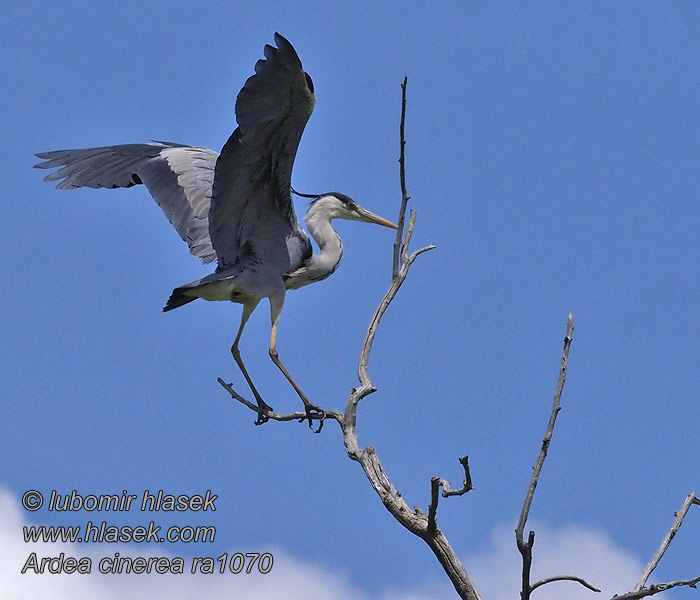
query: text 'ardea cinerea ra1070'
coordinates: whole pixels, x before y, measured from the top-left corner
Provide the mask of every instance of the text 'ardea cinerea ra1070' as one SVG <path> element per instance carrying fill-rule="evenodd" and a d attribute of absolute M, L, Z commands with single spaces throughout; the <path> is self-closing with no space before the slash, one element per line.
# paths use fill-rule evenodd
<path fill-rule="evenodd" d="M 238 125 L 219 154 L 209 149 L 166 142 L 121 145 L 40 153 L 35 156 L 45 160 L 34 166 L 45 169 L 59 168 L 44 179 L 58 182 L 57 189 L 129 187 L 144 184 L 195 257 L 205 262 L 218 261 L 215 273 L 174 289 L 163 311 L 172 310 L 197 299 L 232 301 L 243 305 L 241 322 L 231 352 L 258 403 L 258 424 L 265 422 L 271 409 L 257 391 L 241 359 L 238 346 L 246 322 L 262 298 L 269 298 L 272 325 L 269 354 L 303 401 L 310 426 L 313 418 L 323 421 L 324 412 L 310 402 L 279 359 L 276 348 L 277 328 L 287 289 L 295 289 L 324 279 L 333 273 L 341 260 L 342 242 L 330 224 L 333 218 L 356 220 L 396 228 L 394 224 L 366 210 L 345 195 L 335 192 L 314 196 L 304 220 L 320 251 L 314 254 L 309 238 L 297 221 L 291 197 L 291 171 L 301 136 L 315 104 L 312 79 L 303 69 L 295 49 L 283 36 L 275 34 L 276 48 L 266 44 L 262 58 L 236 98 L 235 112 Z"/>

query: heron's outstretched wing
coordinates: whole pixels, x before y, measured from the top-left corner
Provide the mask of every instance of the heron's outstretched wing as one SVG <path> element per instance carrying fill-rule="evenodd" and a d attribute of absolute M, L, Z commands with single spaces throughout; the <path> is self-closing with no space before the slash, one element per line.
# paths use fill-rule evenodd
<path fill-rule="evenodd" d="M 310 244 L 297 222 L 290 193 L 292 168 L 301 136 L 315 103 L 311 78 L 306 74 L 292 45 L 281 35 L 275 34 L 276 48 L 267 44 L 264 50 L 265 58 L 256 63 L 255 74 L 248 79 L 238 95 L 236 103 L 237 128 L 226 143 L 216 164 L 209 224 L 211 240 L 219 260 L 219 269 L 225 269 L 251 257 L 279 266 L 281 273 L 285 273 L 296 255 L 308 255 Z"/>
<path fill-rule="evenodd" d="M 45 169 L 59 168 L 45 177 L 46 181 L 59 181 L 57 189 L 74 189 L 79 187 L 108 188 L 128 187 L 144 183 L 182 239 L 188 243 L 191 253 L 206 263 L 214 261 L 217 257 L 210 241 L 208 220 L 215 166 L 218 154 L 211 150 L 165 142 L 155 142 L 148 144 L 132 144 L 84 149 L 54 151 L 35 154 L 44 161 L 34 167 Z"/>

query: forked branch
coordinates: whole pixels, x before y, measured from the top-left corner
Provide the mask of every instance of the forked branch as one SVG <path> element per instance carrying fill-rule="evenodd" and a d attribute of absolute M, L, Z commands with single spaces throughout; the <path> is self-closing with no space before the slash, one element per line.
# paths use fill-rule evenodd
<path fill-rule="evenodd" d="M 596 592 L 601 591 L 578 576 L 562 575 L 545 578 L 532 585 L 530 581 L 532 562 L 532 549 L 534 545 L 535 537 L 534 531 L 530 531 L 526 542 L 524 538 L 524 531 L 536 489 L 552 437 L 558 414 L 561 409 L 560 405 L 568 367 L 568 359 L 574 326 L 573 317 L 570 313 L 567 323 L 567 327 L 560 364 L 560 370 L 547 429 L 543 439 L 539 455 L 533 471 L 522 509 L 517 527 L 515 531 L 517 547 L 522 557 L 521 584 L 521 600 L 528 600 L 534 590 L 543 585 L 556 581 L 574 581 Z"/>
<path fill-rule="evenodd" d="M 645 587 L 640 590 L 630 592 L 620 595 L 613 596 L 611 600 L 636 600 L 660 593 L 676 587 L 686 587 L 696 588 L 698 583 L 700 583 L 700 577 L 689 580 L 681 580 L 658 584 L 654 584 L 648 587 Z"/>
<path fill-rule="evenodd" d="M 446 498 L 450 496 L 460 496 L 472 490 L 473 488 L 471 475 L 467 455 L 458 460 L 463 467 L 465 474 L 462 488 L 453 491 L 449 482 L 441 477 L 433 477 L 431 480 L 431 502 L 429 506 L 428 519 L 428 533 L 434 533 L 437 527 L 436 516 L 439 499 L 439 490 L 442 486 L 442 497 Z"/>
<path fill-rule="evenodd" d="M 647 580 L 655 569 L 677 533 L 682 525 L 688 511 L 693 504 L 700 505 L 700 500 L 697 498 L 695 493 L 691 493 L 686 498 L 680 510 L 675 514 L 675 518 L 669 530 L 662 541 L 659 547 L 645 568 L 634 590 L 625 594 L 614 596 L 614 600 L 636 600 L 663 592 L 676 587 L 686 586 L 695 588 L 700 581 L 700 577 L 687 580 L 681 580 L 651 585 L 646 587 Z"/>
<path fill-rule="evenodd" d="M 409 215 L 408 223 L 405 225 L 405 213 L 410 196 L 407 192 L 405 172 L 405 124 L 407 79 L 402 84 L 402 107 L 400 133 L 400 176 L 402 196 L 398 221 L 398 226 L 393 256 L 392 280 L 388 289 L 372 316 L 360 353 L 358 368 L 359 387 L 352 390 L 347 401 L 344 417 L 341 423 L 346 451 L 349 457 L 361 465 L 373 488 L 387 509 L 404 527 L 427 543 L 444 569 L 460 597 L 469 600 L 479 600 L 480 596 L 456 553 L 444 535 L 435 525 L 436 500 L 431 503 L 431 517 L 426 516 L 422 510 L 410 508 L 390 481 L 373 447 L 360 448 L 356 427 L 358 406 L 361 400 L 376 390 L 369 375 L 368 367 L 371 350 L 381 319 L 403 283 L 411 266 L 419 255 L 434 248 L 431 244 L 409 254 L 409 247 L 417 214 L 412 210 Z M 465 457 L 463 464 L 465 468 L 465 489 L 452 491 L 445 480 L 433 478 L 433 489 L 437 490 L 442 485 L 448 496 L 466 492 L 472 486 Z"/>
<path fill-rule="evenodd" d="M 561 409 L 560 403 L 567 373 L 569 349 L 572 341 L 573 325 L 573 317 L 569 315 L 561 360 L 560 372 L 546 433 L 543 439 L 541 449 L 531 477 L 516 531 L 516 543 L 522 559 L 521 600 L 528 600 L 534 590 L 546 584 L 558 581 L 574 581 L 595 592 L 600 591 L 582 578 L 569 575 L 560 575 L 544 578 L 532 584 L 530 580 L 532 561 L 532 550 L 535 539 L 535 532 L 530 530 L 527 541 L 524 538 L 524 532 L 535 492 L 552 437 L 558 413 Z M 695 587 L 700 581 L 700 577 L 657 584 L 646 587 L 646 583 L 680 528 L 691 505 L 700 503 L 695 494 L 691 493 L 686 499 L 680 510 L 676 513 L 674 522 L 642 574 L 634 590 L 624 594 L 614 596 L 612 600 L 636 600 L 681 586 Z"/>
<path fill-rule="evenodd" d="M 661 559 L 680 528 L 687 513 L 691 505 L 696 504 L 700 504 L 700 500 L 696 497 L 695 493 L 691 493 L 686 498 L 681 508 L 675 515 L 675 519 L 670 529 L 662 541 L 659 547 L 647 565 L 638 582 L 634 591 L 639 591 L 643 589 L 648 579 L 654 570 L 658 565 Z"/>

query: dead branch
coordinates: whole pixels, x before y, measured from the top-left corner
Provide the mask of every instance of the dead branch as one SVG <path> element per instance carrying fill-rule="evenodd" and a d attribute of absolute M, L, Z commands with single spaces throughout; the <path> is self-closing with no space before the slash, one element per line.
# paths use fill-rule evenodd
<path fill-rule="evenodd" d="M 561 359 L 559 376 L 554 396 L 552 408 L 546 432 L 542 442 L 541 450 L 534 468 L 517 527 L 515 531 L 517 546 L 522 558 L 521 600 L 528 600 L 534 588 L 530 582 L 532 558 L 532 549 L 535 537 L 534 531 L 530 531 L 527 542 L 524 539 L 524 532 L 535 491 L 543 465 L 547 455 L 558 413 L 561 409 L 560 403 L 567 372 L 569 351 L 572 340 L 573 327 L 573 315 L 569 314 Z M 551 581 L 543 580 L 538 585 L 543 585 Z M 579 581 L 573 575 L 570 580 Z"/>
<path fill-rule="evenodd" d="M 659 547 L 647 565 L 636 586 L 634 591 L 639 591 L 643 589 L 649 577 L 659 563 L 664 554 L 680 528 L 689 509 L 692 504 L 700 504 L 700 500 L 697 499 L 695 493 L 691 493 L 686 498 L 681 508 L 675 515 L 675 519 L 670 529 L 662 541 Z"/>
<path fill-rule="evenodd" d="M 415 224 L 416 212 L 411 210 L 404 235 L 404 218 L 409 195 L 406 190 L 405 175 L 405 119 L 407 78 L 402 84 L 402 112 L 400 132 L 400 174 L 402 197 L 393 259 L 392 280 L 389 288 L 380 302 L 371 320 L 361 349 L 358 367 L 359 387 L 352 390 L 347 402 L 343 420 L 341 424 L 347 455 L 360 464 L 374 489 L 387 509 L 405 528 L 425 541 L 434 553 L 462 599 L 479 600 L 479 595 L 466 570 L 443 533 L 435 525 L 436 501 L 431 506 L 433 526 L 429 526 L 430 520 L 422 510 L 410 508 L 388 478 L 373 447 L 360 448 L 356 427 L 358 406 L 361 400 L 376 390 L 369 375 L 368 368 L 370 353 L 381 319 L 403 283 L 412 264 L 419 255 L 434 248 L 431 244 L 409 254 L 408 249 Z M 447 495 L 457 495 L 445 480 L 441 480 L 444 490 L 453 492 Z M 466 465 L 465 488 L 472 486 Z"/>
<path fill-rule="evenodd" d="M 638 582 L 633 591 L 612 597 L 616 600 L 636 600 L 653 595 L 677 587 L 686 586 L 694 588 L 700 581 L 700 576 L 692 579 L 655 584 L 645 587 L 648 579 L 659 563 L 661 559 L 679 530 L 690 507 L 692 504 L 700 505 L 700 500 L 697 498 L 695 493 L 691 493 L 686 498 L 681 508 L 675 515 L 674 522 L 655 553 L 647 565 Z"/>
<path fill-rule="evenodd" d="M 625 594 L 612 596 L 614 600 L 636 600 L 657 594 L 668 590 L 677 587 L 687 586 L 695 589 L 700 581 L 700 577 L 695 578 L 690 580 L 682 580 L 652 585 L 647 588 L 643 588 L 640 590 L 630 592 Z"/>
<path fill-rule="evenodd" d="M 225 382 L 222 378 L 216 378 L 219 383 L 231 396 L 231 397 L 250 409 L 257 414 L 259 413 L 259 408 L 255 403 L 251 402 L 236 392 L 230 383 Z M 297 411 L 292 413 L 284 414 L 269 412 L 266 415 L 269 419 L 281 422 L 296 420 L 301 421 L 309 418 L 305 411 Z M 342 426 L 343 414 L 336 410 L 324 410 L 325 419 L 331 419 L 337 421 Z M 323 424 L 323 419 L 320 423 L 319 428 L 316 433 L 320 432 Z"/>
<path fill-rule="evenodd" d="M 400 156 L 399 160 L 400 168 L 400 181 L 402 197 L 399 213 L 398 223 L 398 227 L 394 244 L 392 279 L 397 279 L 399 268 L 399 258 L 401 248 L 406 249 L 409 245 L 405 240 L 402 245 L 401 237 L 404 226 L 405 213 L 408 201 L 411 198 L 407 191 L 406 185 L 405 168 L 405 126 L 407 76 L 401 84 L 402 92 L 402 106 L 400 122 Z"/>
<path fill-rule="evenodd" d="M 564 575 L 560 575 L 558 576 L 551 576 L 540 580 L 530 586 L 530 592 L 545 584 L 557 581 L 572 581 L 580 583 L 583 586 L 594 592 L 601 592 L 601 590 L 595 587 L 582 578 L 576 576 Z"/>
<path fill-rule="evenodd" d="M 433 477 L 431 480 L 431 502 L 429 506 L 428 521 L 428 531 L 433 534 L 437 526 L 436 520 L 436 516 L 439 498 L 439 488 L 443 487 L 442 497 L 456 496 L 460 496 L 472 490 L 473 488 L 471 475 L 468 462 L 468 457 L 464 456 L 459 459 L 460 465 L 461 463 L 465 472 L 465 476 L 462 489 L 452 490 L 449 482 L 441 477 Z"/>

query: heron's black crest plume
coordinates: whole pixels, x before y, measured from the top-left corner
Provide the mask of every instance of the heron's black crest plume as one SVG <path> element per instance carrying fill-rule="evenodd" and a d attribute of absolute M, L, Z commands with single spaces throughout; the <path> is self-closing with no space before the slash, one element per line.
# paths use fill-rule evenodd
<path fill-rule="evenodd" d="M 290 187 L 292 193 L 300 197 L 308 198 L 312 198 L 314 199 L 319 197 L 319 195 L 311 194 L 306 194 L 297 192 L 293 187 Z"/>
<path fill-rule="evenodd" d="M 290 187 L 291 191 L 296 195 L 300 197 L 309 198 L 313 199 L 315 201 L 325 196 L 333 196 L 335 197 L 346 205 L 350 207 L 356 205 L 355 201 L 348 196 L 342 193 L 334 191 L 328 192 L 321 194 L 306 194 L 297 192 L 293 187 Z"/>

